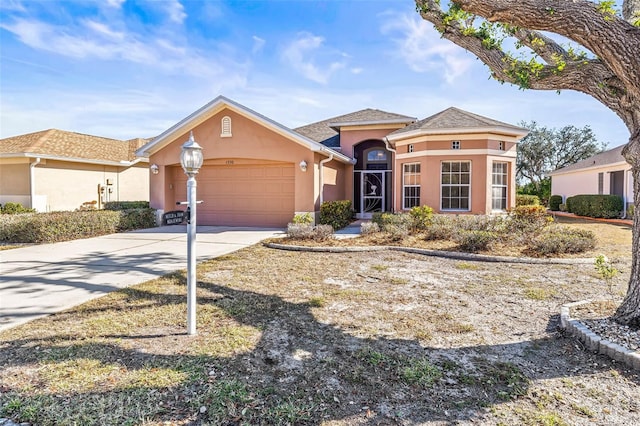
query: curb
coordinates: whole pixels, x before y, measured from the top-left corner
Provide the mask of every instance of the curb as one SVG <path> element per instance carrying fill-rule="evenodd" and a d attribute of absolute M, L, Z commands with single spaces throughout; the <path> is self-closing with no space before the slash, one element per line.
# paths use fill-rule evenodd
<path fill-rule="evenodd" d="M 493 256 L 470 253 L 445 251 L 395 246 L 364 246 L 342 247 L 319 247 L 301 246 L 273 243 L 266 243 L 265 247 L 276 249 L 294 251 L 341 253 L 356 252 L 371 252 L 387 250 L 392 251 L 398 251 L 408 253 L 459 260 L 478 261 L 484 262 L 532 264 L 567 264 L 571 265 L 580 264 L 593 264 L 596 259 L 590 258 L 579 258 L 571 259 L 557 258 L 543 259 L 524 257 Z"/>
<path fill-rule="evenodd" d="M 576 319 L 572 319 L 570 315 L 570 309 L 574 307 L 586 304 L 591 302 L 591 300 L 586 300 L 562 305 L 560 316 L 561 328 L 565 330 L 570 334 L 574 336 L 586 346 L 592 352 L 605 355 L 634 369 L 640 370 L 640 352 L 631 350 L 602 338 Z"/>

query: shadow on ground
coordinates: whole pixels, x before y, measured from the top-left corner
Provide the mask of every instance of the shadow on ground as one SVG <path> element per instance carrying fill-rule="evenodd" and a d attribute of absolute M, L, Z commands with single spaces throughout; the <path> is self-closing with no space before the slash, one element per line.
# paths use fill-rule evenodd
<path fill-rule="evenodd" d="M 160 324 L 120 333 L 80 336 L 57 331 L 41 338 L 17 337 L 0 344 L 0 364 L 4 371 L 0 388 L 4 414 L 40 424 L 53 424 L 62 419 L 69 423 L 91 423 L 97 419 L 104 424 L 135 424 L 147 421 L 166 421 L 178 424 L 318 424 L 331 421 L 361 425 L 437 423 L 451 425 L 466 421 L 482 421 L 492 408 L 524 397 L 532 381 L 561 377 L 567 379 L 615 369 L 611 362 L 583 351 L 576 342 L 557 332 L 558 317 L 550 318 L 545 339 L 501 344 L 446 348 L 424 346 L 415 340 L 360 337 L 357 330 L 342 329 L 317 321 L 309 303 L 290 303 L 279 297 L 235 289 L 208 282 L 199 282 L 199 333 L 196 337 L 185 336 L 181 328 Z M 129 288 L 123 290 L 122 309 L 142 310 L 184 305 L 184 296 Z M 84 368 L 93 373 L 76 387 L 56 388 L 56 373 L 64 383 L 75 383 L 67 374 L 76 374 Z M 78 314 L 71 311 L 49 317 L 55 329 Z M 154 380 L 154 372 L 173 371 L 173 381 Z M 101 308 L 84 307 L 82 317 L 101 313 Z M 19 390 L 20 374 L 33 385 Z M 622 371 L 629 381 L 640 385 L 638 376 Z M 143 373 L 125 381 L 124 374 Z M 183 275 L 171 275 L 184 286 Z"/>

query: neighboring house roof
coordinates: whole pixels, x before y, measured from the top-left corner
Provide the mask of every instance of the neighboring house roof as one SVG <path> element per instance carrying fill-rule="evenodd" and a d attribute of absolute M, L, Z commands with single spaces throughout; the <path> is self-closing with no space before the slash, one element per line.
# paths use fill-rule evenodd
<path fill-rule="evenodd" d="M 594 168 L 598 168 L 620 164 L 628 164 L 626 160 L 622 155 L 622 151 L 626 144 L 600 153 L 581 161 L 556 170 L 548 174 L 550 176 L 573 172 Z"/>
<path fill-rule="evenodd" d="M 302 134 L 296 132 L 250 109 L 223 96 L 219 96 L 212 101 L 186 117 L 154 139 L 137 150 L 135 154 L 143 156 L 150 156 L 172 142 L 177 137 L 194 128 L 222 110 L 227 108 L 253 121 L 258 123 L 287 138 L 306 147 L 315 152 L 321 153 L 329 157 L 332 155 L 338 160 L 347 163 L 353 163 L 352 159 Z"/>
<path fill-rule="evenodd" d="M 339 130 L 341 127 L 383 124 L 407 124 L 415 122 L 417 118 L 369 108 L 355 112 L 335 117 L 307 125 L 295 129 L 293 130 L 313 140 L 326 146 L 335 147 L 339 147 Z"/>
<path fill-rule="evenodd" d="M 520 136 L 524 136 L 528 133 L 528 129 L 523 128 L 479 115 L 453 107 L 450 107 L 436 114 L 397 130 L 388 135 L 389 140 L 401 139 L 422 134 L 434 134 L 456 132 L 475 132 L 488 131 Z"/>
<path fill-rule="evenodd" d="M 127 165 L 140 161 L 148 161 L 145 159 L 137 159 L 134 151 L 149 140 L 138 138 L 125 141 L 54 129 L 0 139 L 0 157 L 38 157 L 65 161 Z"/>

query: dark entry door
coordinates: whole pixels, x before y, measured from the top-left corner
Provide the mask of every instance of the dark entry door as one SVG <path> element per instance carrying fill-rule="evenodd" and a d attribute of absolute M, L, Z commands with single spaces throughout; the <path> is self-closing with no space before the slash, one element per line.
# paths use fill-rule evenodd
<path fill-rule="evenodd" d="M 610 172 L 610 194 L 615 195 L 619 195 L 620 197 L 624 197 L 624 171 Z"/>

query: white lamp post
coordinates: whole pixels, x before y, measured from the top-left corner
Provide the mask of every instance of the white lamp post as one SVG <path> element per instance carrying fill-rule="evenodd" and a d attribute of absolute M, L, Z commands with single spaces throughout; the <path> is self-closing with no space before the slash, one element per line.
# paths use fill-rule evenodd
<path fill-rule="evenodd" d="M 203 163 L 203 158 L 202 149 L 194 139 L 192 131 L 188 141 L 183 144 L 180 161 L 185 173 L 188 177 L 187 184 L 187 202 L 189 213 L 187 221 L 187 333 L 190 335 L 196 335 L 196 252 L 195 248 L 196 240 L 196 189 L 197 185 L 195 177 Z"/>

